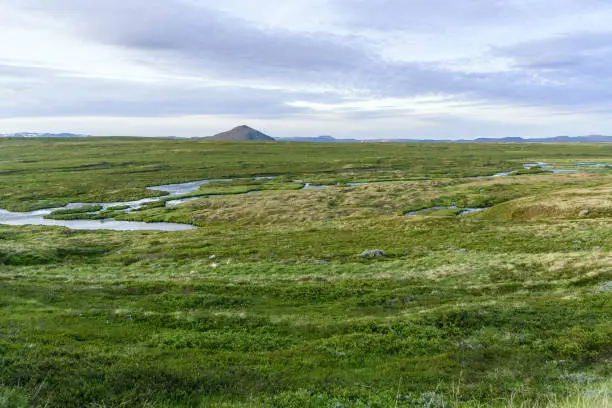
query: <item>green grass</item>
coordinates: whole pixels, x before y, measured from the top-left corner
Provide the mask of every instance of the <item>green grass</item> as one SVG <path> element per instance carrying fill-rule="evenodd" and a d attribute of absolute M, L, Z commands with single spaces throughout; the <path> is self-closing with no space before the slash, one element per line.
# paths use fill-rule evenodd
<path fill-rule="evenodd" d="M 206 184 L 195 195 L 215 195 L 170 208 L 148 208 L 127 215 L 117 208 L 106 211 L 116 217 L 138 220 L 188 222 L 200 228 L 181 232 L 74 231 L 56 227 L 0 227 L 0 406 L 95 407 L 548 407 L 559 406 L 600 407 L 609 406 L 612 352 L 612 232 L 608 199 L 612 178 L 605 170 L 573 174 L 536 173 L 496 179 L 462 178 L 520 167 L 529 161 L 604 162 L 610 159 L 607 145 L 401 145 L 247 144 L 99 139 L 81 141 L 2 141 L 15 156 L 0 148 L 3 169 L 24 169 L 5 184 L 0 200 L 14 207 L 34 207 L 46 201 L 91 201 L 84 197 L 143 197 L 146 185 L 224 176 L 280 175 L 276 180 L 243 180 Z M 454 203 L 461 207 L 493 207 L 481 213 L 457 217 L 454 210 L 415 217 L 403 216 L 404 211 Z M 302 190 L 294 180 L 340 183 L 349 176 L 361 180 L 404 179 L 351 187 L 341 185 L 322 190 Z M 138 150 L 139 162 L 128 165 L 131 176 L 108 178 L 117 165 Z M 357 254 L 377 247 L 389 253 L 387 258 L 362 259 Z M 54 175 L 54 168 L 78 166 L 73 175 Z M 37 167 L 39 174 L 31 185 L 26 182 Z M 163 155 L 167 168 L 154 170 Z M 75 195 L 78 183 L 92 183 Z M 245 163 L 239 171 L 234 168 L 237 158 Z M 370 168 L 383 156 L 380 169 Z M 58 151 L 68 159 L 56 161 Z"/>
<path fill-rule="evenodd" d="M 605 162 L 612 151 L 612 146 L 601 144 L 562 145 L 540 144 L 345 144 L 215 142 L 201 141 L 126 138 L 90 138 L 86 139 L 29 140 L 0 139 L 0 208 L 23 210 L 65 205 L 69 202 L 113 202 L 160 195 L 160 192 L 146 190 L 146 186 L 205 179 L 262 176 L 280 176 L 279 181 L 299 179 L 316 183 L 332 184 L 336 182 L 461 177 L 486 175 L 505 170 L 517 170 L 522 168 L 522 164 L 539 160 L 562 165 L 584 162 Z"/>
<path fill-rule="evenodd" d="M 77 208 L 69 209 L 61 209 L 55 210 L 50 214 L 44 217 L 50 219 L 60 219 L 67 220 L 76 219 L 89 214 L 87 213 L 92 213 L 99 212 L 104 207 L 101 205 L 86 205 Z"/>
<path fill-rule="evenodd" d="M 212 182 L 201 185 L 199 189 L 191 193 L 175 196 L 163 198 L 156 202 L 147 203 L 143 205 L 143 209 L 158 208 L 164 207 L 167 201 L 188 198 L 192 198 L 214 196 L 220 195 L 224 196 L 245 194 L 255 192 L 273 190 L 299 190 L 305 185 L 301 183 L 292 182 L 269 180 L 237 179 L 233 180 Z"/>

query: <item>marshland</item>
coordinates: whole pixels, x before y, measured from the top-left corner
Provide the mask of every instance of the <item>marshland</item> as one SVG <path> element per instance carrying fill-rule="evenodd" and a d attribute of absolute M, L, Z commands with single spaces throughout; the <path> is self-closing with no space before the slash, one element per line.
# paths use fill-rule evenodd
<path fill-rule="evenodd" d="M 301 143 L 229 142 L 127 138 L 90 138 L 82 139 L 0 139 L 0 208 L 12 213 L 43 211 L 45 219 L 181 224 L 191 228 L 181 231 L 115 231 L 39 225 L 2 225 L 0 213 L 0 405 L 12 407 L 446 407 L 609 407 L 612 363 L 612 170 L 612 144 Z M 208 180 L 185 192 L 150 187 Z M 385 255 L 368 258 L 359 255 L 379 248 Z M 140 206 L 125 205 L 145 198 Z"/>

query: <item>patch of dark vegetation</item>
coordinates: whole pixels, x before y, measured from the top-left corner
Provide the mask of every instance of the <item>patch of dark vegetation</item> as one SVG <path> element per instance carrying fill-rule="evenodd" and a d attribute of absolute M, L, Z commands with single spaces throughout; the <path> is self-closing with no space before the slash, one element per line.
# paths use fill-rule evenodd
<path fill-rule="evenodd" d="M 103 162 L 99 163 L 85 164 L 75 166 L 61 167 L 54 169 L 56 171 L 66 172 L 81 171 L 88 171 L 95 170 L 108 169 L 112 167 L 112 164 L 108 162 Z"/>
<path fill-rule="evenodd" d="M 66 220 L 77 219 L 82 218 L 83 215 L 87 215 L 89 213 L 93 213 L 102 210 L 103 206 L 97 204 L 95 205 L 85 205 L 77 208 L 67 209 L 59 209 L 54 211 L 50 214 L 44 217 L 50 219 L 59 219 Z"/>
<path fill-rule="evenodd" d="M 172 166 L 165 164 L 156 164 L 152 165 L 148 165 L 144 166 L 139 170 L 133 170 L 129 173 L 131 174 L 156 173 L 160 172 L 161 171 L 168 171 L 172 169 Z M 119 175 L 123 175 L 125 173 L 122 171 L 112 172 L 111 174 Z"/>
<path fill-rule="evenodd" d="M 34 265 L 45 264 L 50 263 L 56 260 L 53 254 L 40 251 L 23 251 L 4 249 L 0 249 L 0 265 L 13 265 L 17 266 Z"/>

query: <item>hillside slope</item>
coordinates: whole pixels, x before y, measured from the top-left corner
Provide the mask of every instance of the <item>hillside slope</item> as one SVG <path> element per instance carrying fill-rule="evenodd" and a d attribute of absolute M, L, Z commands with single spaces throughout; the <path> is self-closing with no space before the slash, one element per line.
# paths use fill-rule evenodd
<path fill-rule="evenodd" d="M 241 125 L 232 129 L 228 131 L 223 132 L 207 138 L 211 140 L 244 140 L 271 141 L 275 141 L 275 139 L 261 132 L 250 127 L 245 125 Z"/>

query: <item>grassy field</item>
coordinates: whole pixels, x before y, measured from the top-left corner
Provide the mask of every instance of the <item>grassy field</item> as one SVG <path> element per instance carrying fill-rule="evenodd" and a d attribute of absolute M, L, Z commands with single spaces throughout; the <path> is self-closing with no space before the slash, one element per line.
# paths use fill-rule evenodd
<path fill-rule="evenodd" d="M 153 206 L 126 215 L 115 208 L 112 215 L 125 220 L 187 222 L 200 228 L 179 232 L 75 231 L 58 227 L 0 225 L 0 406 L 14 407 L 482 407 L 606 407 L 612 405 L 612 171 L 577 163 L 612 163 L 612 145 L 462 144 L 345 144 L 245 143 L 107 138 L 75 140 L 0 140 L 0 209 L 25 210 L 72 202 L 118 201 L 156 195 L 147 186 L 208 178 L 276 176 L 276 180 L 240 180 L 203 185 L 198 194 L 220 194 L 172 207 Z M 541 161 L 563 169 L 583 169 L 580 173 L 552 174 L 538 170 L 501 178 L 474 178 L 502 171 L 521 170 L 523 164 Z M 405 212 L 455 204 L 459 207 L 491 207 L 483 212 L 458 217 L 455 210 L 433 211 L 425 215 L 407 216 Z M 319 190 L 301 190 L 295 181 L 341 185 Z M 358 256 L 363 250 L 384 249 L 388 257 L 369 259 Z M 87 217 L 83 211 L 68 211 L 54 216 L 74 218 Z M 350 187 L 348 181 L 378 181 Z"/>
<path fill-rule="evenodd" d="M 221 142 L 126 138 L 48 139 L 46 140 L 0 139 L 0 208 L 12 210 L 28 210 L 62 205 L 68 202 L 120 201 L 159 195 L 156 191 L 146 190 L 146 186 L 213 178 L 223 178 L 273 175 L 279 177 L 278 182 L 302 178 L 313 183 L 331 184 L 348 181 L 413 180 L 489 175 L 500 171 L 521 169 L 523 162 L 544 161 L 561 165 L 574 165 L 580 162 L 600 162 L 612 156 L 612 146 L 592 144 L 576 146 L 550 145 L 502 144 L 344 144 Z"/>

